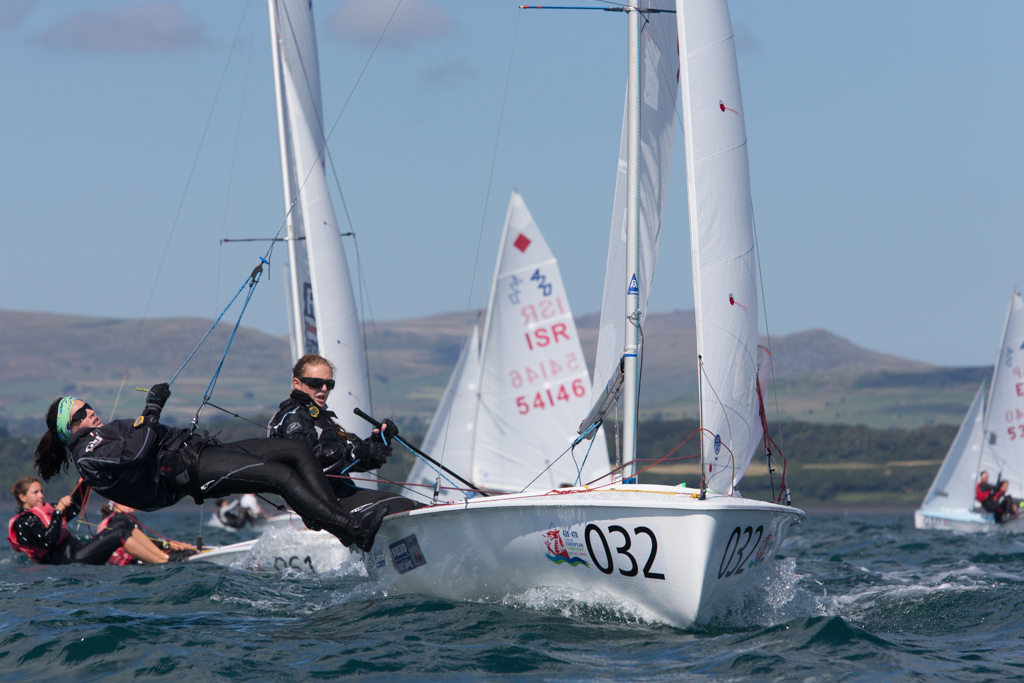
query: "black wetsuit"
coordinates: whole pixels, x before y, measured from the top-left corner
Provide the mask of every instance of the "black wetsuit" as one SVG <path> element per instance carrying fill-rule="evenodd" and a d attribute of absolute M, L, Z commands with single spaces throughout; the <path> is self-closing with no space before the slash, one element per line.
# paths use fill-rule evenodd
<path fill-rule="evenodd" d="M 423 507 L 418 503 L 399 495 L 384 491 L 364 489 L 357 487 L 347 478 L 338 475 L 343 472 L 365 472 L 374 469 L 357 458 L 358 452 L 367 450 L 371 443 L 352 435 L 343 438 L 333 420 L 335 413 L 321 408 L 304 392 L 293 390 L 288 399 L 280 404 L 279 410 L 268 423 L 268 436 L 297 440 L 309 446 L 325 473 L 330 474 L 329 480 L 341 506 L 350 511 L 357 512 L 368 511 L 382 504 L 389 505 L 391 514 Z M 371 445 L 375 448 L 386 448 L 380 442 Z"/>
<path fill-rule="evenodd" d="M 380 520 L 387 511 L 369 510 L 351 514 L 340 506 L 317 461 L 304 444 L 294 441 L 255 439 L 225 444 L 189 435 L 187 430 L 170 428 L 159 424 L 157 415 L 147 414 L 137 420 L 117 420 L 95 429 L 81 429 L 73 435 L 67 447 L 85 484 L 101 495 L 121 504 L 149 511 L 167 507 L 189 494 L 198 500 L 247 493 L 268 493 L 281 495 L 309 527 L 326 529 L 347 544 L 356 543 L 363 549 L 369 548 Z"/>
<path fill-rule="evenodd" d="M 63 519 L 71 520 L 78 512 L 77 508 L 70 506 L 62 513 L 56 509 L 52 513 L 49 526 L 44 526 L 43 521 L 36 515 L 26 510 L 18 515 L 13 528 L 19 543 L 45 549 L 49 551 L 40 561 L 41 564 L 57 565 L 75 563 L 98 565 L 105 564 L 116 550 L 121 547 L 137 526 L 124 514 L 114 515 L 107 527 L 88 542 L 83 542 L 73 535 L 69 535 L 62 543 L 60 539 Z"/>

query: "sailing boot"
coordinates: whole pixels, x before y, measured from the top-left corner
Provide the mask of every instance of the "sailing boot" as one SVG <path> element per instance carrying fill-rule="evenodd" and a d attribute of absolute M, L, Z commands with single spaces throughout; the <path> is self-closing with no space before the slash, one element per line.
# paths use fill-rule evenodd
<path fill-rule="evenodd" d="M 362 514 L 352 515 L 358 519 L 357 524 L 362 530 L 356 534 L 356 544 L 359 549 L 365 552 L 369 552 L 372 548 L 376 534 L 385 516 L 390 513 L 391 506 L 387 504 L 373 506 Z"/>
<path fill-rule="evenodd" d="M 390 509 L 389 505 L 381 506 L 382 510 L 362 515 L 354 515 L 330 506 L 321 499 L 313 511 L 314 524 L 334 535 L 346 546 L 356 545 L 362 549 L 364 544 L 369 548 L 383 518 Z M 304 522 L 308 525 L 312 519 L 304 518 Z"/>

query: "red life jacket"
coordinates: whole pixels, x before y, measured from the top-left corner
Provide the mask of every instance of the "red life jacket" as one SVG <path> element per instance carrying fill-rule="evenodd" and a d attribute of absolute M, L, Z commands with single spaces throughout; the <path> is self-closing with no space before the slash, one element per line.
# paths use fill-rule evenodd
<path fill-rule="evenodd" d="M 108 565 L 119 566 L 124 566 L 132 563 L 135 559 L 126 551 L 121 547 L 117 548 L 111 555 L 107 562 Z M 97 525 L 96 530 L 97 534 L 107 528 L 111 519 L 118 513 L 114 512 L 106 517 Z"/>
<path fill-rule="evenodd" d="M 977 501 L 983 503 L 993 496 L 997 490 L 995 487 L 992 487 L 987 490 L 982 490 L 980 482 L 976 487 L 976 497 Z"/>
<path fill-rule="evenodd" d="M 18 541 L 14 527 L 17 520 L 22 514 L 33 513 L 42 521 L 44 527 L 49 527 L 55 508 L 49 504 L 45 504 L 21 512 L 10 519 L 9 524 L 8 540 L 15 550 L 27 554 L 35 563 L 42 563 L 44 558 L 54 549 L 47 549 L 42 547 L 23 544 Z M 58 544 L 63 544 L 71 535 L 66 523 L 62 518 L 61 529 Z"/>

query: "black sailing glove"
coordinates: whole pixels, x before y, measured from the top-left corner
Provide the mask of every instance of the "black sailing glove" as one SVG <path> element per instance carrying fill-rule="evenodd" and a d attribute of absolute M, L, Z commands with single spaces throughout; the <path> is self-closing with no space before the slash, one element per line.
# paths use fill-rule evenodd
<path fill-rule="evenodd" d="M 371 436 L 371 442 L 385 442 L 390 444 L 393 438 L 399 435 L 399 429 L 393 419 L 394 418 L 388 418 L 383 424 L 385 425 L 382 432 L 375 430 Z"/>
<path fill-rule="evenodd" d="M 148 393 L 145 408 L 143 412 L 143 416 L 149 416 L 158 421 L 162 410 L 171 393 L 168 383 L 160 383 L 153 386 Z"/>
<path fill-rule="evenodd" d="M 358 461 L 360 466 L 366 471 L 380 468 L 385 464 L 392 451 L 391 447 L 379 442 L 369 441 L 361 441 L 354 444 L 353 449 L 353 455 Z"/>

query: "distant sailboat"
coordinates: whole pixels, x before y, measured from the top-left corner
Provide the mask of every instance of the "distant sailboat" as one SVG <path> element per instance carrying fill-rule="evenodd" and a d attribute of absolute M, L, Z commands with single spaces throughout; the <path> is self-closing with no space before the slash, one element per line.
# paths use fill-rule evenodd
<path fill-rule="evenodd" d="M 603 432 L 578 450 L 578 455 L 553 461 L 576 437 L 575 429 L 591 404 L 591 382 L 557 262 L 520 195 L 513 191 L 505 221 L 481 341 L 476 326 L 462 353 L 425 437 L 423 450 L 456 472 L 469 473 L 473 485 L 491 491 L 516 492 L 528 489 L 544 490 L 587 483 L 609 474 L 610 464 Z M 430 487 L 440 478 L 435 467 L 419 459 L 409 474 L 408 482 Z M 439 500 L 460 500 L 466 497 L 442 476 Z M 428 494 L 431 490 L 417 487 L 408 493 Z"/>
<path fill-rule="evenodd" d="M 638 336 L 653 270 L 665 196 L 678 89 L 677 74 L 682 74 L 684 126 L 701 367 L 705 437 L 707 487 L 640 485 L 632 476 L 602 485 L 474 498 L 386 517 L 364 562 L 369 572 L 392 590 L 456 599 L 499 601 L 548 587 L 586 599 L 618 601 L 653 619 L 686 628 L 713 614 L 724 595 L 735 595 L 743 583 L 762 580 L 789 528 L 805 519 L 802 510 L 743 498 L 734 492 L 759 436 L 757 317 L 751 210 L 745 131 L 731 22 L 725 0 L 677 0 L 673 18 L 669 2 L 644 2 L 643 10 L 629 3 L 629 77 L 622 149 L 602 314 L 602 336 L 613 334 L 614 341 L 599 343 L 597 374 L 602 392 L 581 431 L 587 433 L 622 395 L 624 461 L 635 460 Z"/>
<path fill-rule="evenodd" d="M 915 527 L 921 529 L 937 529 L 964 532 L 1024 532 L 1024 517 L 997 524 L 992 513 L 985 510 L 976 501 L 976 485 L 981 471 L 987 471 L 993 484 L 998 478 L 1010 482 L 1009 493 L 1015 500 L 1024 500 L 1024 303 L 1019 292 L 1014 291 L 1008 311 L 999 352 L 993 371 L 988 403 L 988 410 L 984 410 L 983 384 L 978 390 L 963 422 L 920 508 L 915 513 Z"/>

